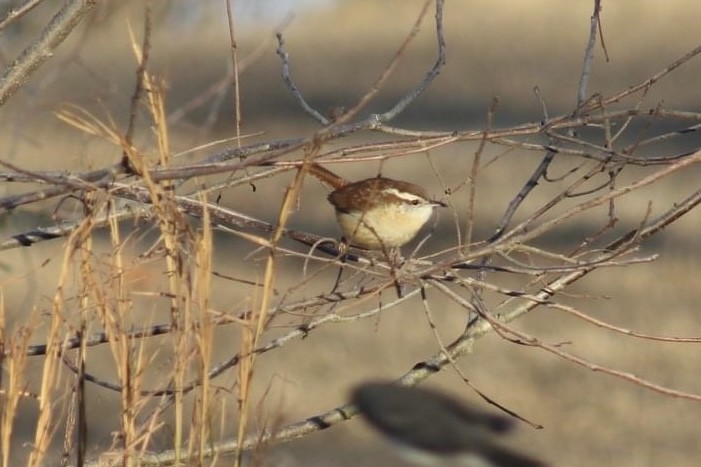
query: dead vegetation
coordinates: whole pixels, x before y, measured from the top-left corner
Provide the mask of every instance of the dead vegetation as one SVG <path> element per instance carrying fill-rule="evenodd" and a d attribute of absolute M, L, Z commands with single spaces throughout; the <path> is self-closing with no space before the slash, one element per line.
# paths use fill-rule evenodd
<path fill-rule="evenodd" d="M 175 152 L 167 105 L 168 81 L 151 71 L 153 19 L 163 12 L 144 9 L 142 30 L 130 36 L 137 82 L 130 94 L 127 124 L 77 105 L 64 105 L 55 115 L 79 137 L 92 139 L 122 155 L 112 163 L 85 171 L 29 169 L 22 160 L 2 160 L 1 181 L 22 187 L 0 200 L 1 213 L 46 212 L 45 223 L 4 235 L 2 251 L 56 245 L 49 264 L 29 267 L 53 293 L 19 314 L 2 305 L 2 428 L 3 465 L 213 465 L 217 462 L 266 466 L 270 446 L 336 425 L 354 416 L 355 407 L 329 405 L 325 411 L 291 419 L 278 412 L 272 393 L 285 393 L 287 375 L 265 368 L 260 359 L 281 360 L 292 373 L 299 358 L 322 365 L 333 343 L 318 344 L 314 336 L 334 326 L 349 329 L 362 322 L 392 348 L 387 316 L 418 305 L 435 348 L 404 372 L 384 375 L 413 386 L 442 371 L 451 372 L 483 399 L 536 427 L 538 410 L 505 404 L 479 386 L 459 363 L 485 335 L 494 334 L 521 349 L 536 348 L 562 359 L 561 365 L 576 365 L 626 381 L 631 385 L 696 404 L 701 395 L 653 374 L 642 376 L 576 351 L 565 341 L 555 341 L 515 325 L 518 318 L 546 313 L 555 324 L 573 318 L 592 326 L 593 332 L 674 346 L 699 344 L 698 332 L 639 331 L 625 321 L 614 322 L 590 311 L 598 293 L 574 288 L 583 278 L 609 273 L 628 275 L 666 252 L 654 239 L 693 212 L 701 200 L 698 183 L 685 181 L 701 162 L 697 133 L 701 115 L 692 108 L 672 108 L 648 97 L 658 85 L 701 52 L 697 46 L 637 83 L 621 83 L 615 91 L 599 95 L 588 88 L 595 49 L 602 53 L 599 2 L 595 3 L 575 107 L 554 115 L 538 89 L 539 121 L 495 125 L 501 103 L 495 98 L 478 128 L 410 129 L 394 123 L 433 83 L 451 56 L 445 42 L 443 1 L 423 1 L 389 63 L 356 103 L 331 114 L 310 104 L 295 83 L 295 58 L 280 32 L 277 48 L 286 89 L 318 129 L 282 139 L 247 133 L 239 103 L 241 51 L 232 46 L 230 75 L 189 102 L 216 105 L 233 96 L 233 140 L 192 149 L 205 156 L 189 162 Z M 423 168 L 422 182 L 451 206 L 438 225 L 404 253 L 403 263 L 360 250 L 339 251 L 336 240 L 294 223 L 294 213 L 324 204 L 304 197 L 310 165 L 372 167 L 376 174 L 401 165 Z M 6 67 L 0 86 L 0 103 L 9 103 L 30 75 L 88 13 L 92 3 L 73 0 L 20 61 Z M 432 30 L 435 56 L 425 73 L 380 111 L 368 111 L 410 53 L 419 32 Z M 325 370 L 310 387 L 335 379 L 358 382 L 368 375 L 339 365 L 334 374 Z M 520 165 L 523 158 L 538 161 L 518 178 L 499 178 L 496 168 Z M 438 308 L 460 309 L 460 325 L 442 329 Z M 504 204 L 486 200 L 482 189 L 496 178 Z M 367 360 L 363 342 L 352 338 L 345 345 L 350 353 Z M 19 446 L 18 423 L 32 427 L 28 446 Z M 275 217 L 267 219 L 246 202 L 255 198 Z M 11 266 L 3 281 L 4 295 L 18 279 Z M 217 260 L 235 264 L 232 275 L 217 271 Z M 228 11 L 232 45 L 236 39 L 235 9 Z M 93 438 L 103 429 L 112 433 L 110 446 Z M 489 206 L 493 225 L 482 226 L 484 206 Z"/>

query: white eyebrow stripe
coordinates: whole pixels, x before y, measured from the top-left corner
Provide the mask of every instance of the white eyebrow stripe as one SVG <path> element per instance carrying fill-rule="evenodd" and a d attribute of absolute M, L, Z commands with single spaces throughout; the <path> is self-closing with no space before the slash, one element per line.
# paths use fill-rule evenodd
<path fill-rule="evenodd" d="M 405 200 L 411 201 L 418 200 L 424 202 L 425 200 L 423 197 L 410 193 L 403 191 L 398 190 L 395 188 L 387 188 L 383 190 L 383 193 L 389 194 Z"/>

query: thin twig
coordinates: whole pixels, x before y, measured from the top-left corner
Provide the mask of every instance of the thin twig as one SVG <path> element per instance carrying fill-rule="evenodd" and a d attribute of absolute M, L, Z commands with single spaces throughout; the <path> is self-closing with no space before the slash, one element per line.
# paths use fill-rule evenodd
<path fill-rule="evenodd" d="M 21 87 L 31 74 L 47 60 L 54 55 L 54 51 L 80 22 L 90 9 L 97 4 L 97 0 L 69 0 L 53 18 L 42 33 L 41 37 L 25 49 L 0 78 L 0 107 Z"/>
<path fill-rule="evenodd" d="M 327 126 L 330 122 L 327 118 L 308 104 L 297 87 L 292 80 L 290 68 L 289 55 L 285 48 L 285 43 L 281 32 L 277 32 L 276 35 L 278 43 L 277 53 L 282 62 L 282 77 L 284 82 L 290 91 L 293 97 L 307 114 L 313 118 L 323 126 Z"/>

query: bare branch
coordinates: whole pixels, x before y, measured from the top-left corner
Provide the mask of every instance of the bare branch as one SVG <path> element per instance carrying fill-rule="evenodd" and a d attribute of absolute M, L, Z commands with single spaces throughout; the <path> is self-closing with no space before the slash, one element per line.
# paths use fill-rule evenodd
<path fill-rule="evenodd" d="M 54 51 L 80 22 L 85 15 L 97 2 L 96 0 L 69 0 L 46 27 L 40 38 L 26 49 L 20 55 L 0 78 L 0 106 L 4 105 L 7 100 L 19 89 L 33 72 L 44 62 L 52 56 Z"/>

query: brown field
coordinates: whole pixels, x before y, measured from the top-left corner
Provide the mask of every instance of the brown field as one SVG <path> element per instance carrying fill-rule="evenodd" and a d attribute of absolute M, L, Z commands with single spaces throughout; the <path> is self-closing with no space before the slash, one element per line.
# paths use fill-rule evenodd
<path fill-rule="evenodd" d="M 534 347 L 515 345 L 492 333 L 476 343 L 472 353 L 458 361 L 461 369 L 481 391 L 544 429 L 537 430 L 523 424 L 508 442 L 557 466 L 696 466 L 701 455 L 701 403 L 659 393 L 570 363 Z M 552 116 L 573 110 L 593 3 L 550 0 L 446 2 L 447 65 L 435 82 L 393 125 L 407 129 L 483 129 L 493 96 L 499 96 L 494 128 L 541 120 L 543 111 L 532 90 L 537 84 Z M 143 15 L 140 1 L 125 7 L 96 11 L 88 29 L 77 31 L 0 111 L 0 160 L 28 170 L 87 170 L 109 165 L 120 159 L 120 148 L 59 121 L 54 112 L 76 105 L 125 130 L 136 68 L 127 29 L 132 28 L 140 41 Z M 251 398 L 252 428 L 283 426 L 345 404 L 350 387 L 367 378 L 396 378 L 440 350 L 418 299 L 369 320 L 325 326 L 257 359 Z M 283 31 L 295 81 L 310 103 L 324 112 L 336 106 L 351 107 L 389 62 L 414 22 L 423 3 L 416 0 L 347 0 L 334 7 L 312 9 L 297 15 Z M 654 262 L 598 270 L 566 290 L 560 300 L 606 322 L 643 333 L 671 336 L 700 336 L 701 212 L 698 208 L 644 244 L 638 256 L 660 254 Z M 604 3 L 603 31 L 610 62 L 598 47 L 589 92 L 607 95 L 642 81 L 699 45 L 697 33 L 701 7 L 698 1 L 648 2 L 622 0 Z M 699 344 L 659 342 L 623 336 L 549 309 L 538 309 L 511 324 L 547 343 L 567 343 L 563 349 L 600 365 L 623 371 L 677 390 L 701 395 Z M 167 110 L 171 116 L 225 75 L 231 59 L 223 2 L 211 2 L 196 19 L 185 21 L 156 9 L 150 68 L 167 86 Z M 319 128 L 297 106 L 282 83 L 273 37 L 274 23 L 253 20 L 237 25 L 239 60 L 263 48 L 241 72 L 242 130 L 249 142 L 310 135 Z M 31 329 L 30 343 L 42 343 L 49 326 L 51 306 L 64 265 L 65 239 L 56 239 L 27 248 L 3 251 L 0 260 L 0 303 L 5 313 L 5 336 Z M 400 466 L 391 446 L 357 419 L 305 437 L 264 449 L 263 464 L 272 466 Z M 123 254 L 132 308 L 129 323 L 139 326 L 168 321 L 167 281 L 161 260 L 138 257 L 159 239 L 154 225 L 134 229 L 128 220 L 120 226 L 123 237 L 133 236 Z M 168 125 L 172 154 L 186 152 L 174 164 L 194 162 L 234 142 L 192 151 L 202 144 L 234 136 L 233 99 L 229 91 Z M 543 156 L 539 152 L 512 152 L 479 174 L 476 239 L 483 240 L 493 232 L 502 212 Z M 430 159 L 419 154 L 386 162 L 381 173 L 425 185 L 435 195 L 465 179 L 478 145 L 461 142 L 431 152 Z M 649 205 L 656 215 L 700 187 L 699 165 L 619 200 L 617 233 L 638 226 Z M 430 14 L 404 59 L 370 109 L 380 112 L 418 83 L 434 60 L 435 38 Z M 701 62 L 697 57 L 654 86 L 641 106 L 696 111 L 701 107 Z M 88 459 L 109 450 L 120 425 L 119 393 L 87 384 Z M 221 192 L 221 203 L 273 223 L 293 171 L 257 183 Z M 240 238 L 219 232 L 213 237 L 213 270 L 225 276 L 261 280 L 267 255 Z M 61 219 L 79 219 L 82 208 L 77 201 L 56 199 L 1 214 L 3 238 Z M 338 236 L 323 186 L 307 179 L 289 225 L 321 235 Z M 215 441 L 236 431 L 236 369 L 212 381 L 217 393 L 210 426 Z M 302 299 L 329 290 L 335 276 L 322 277 L 299 288 L 303 261 L 285 256 L 279 260 L 275 297 Z M 209 308 L 236 316 L 261 299 L 253 288 L 222 277 L 212 277 Z M 9 465 L 24 465 L 31 451 L 38 410 L 36 399 L 22 399 L 13 430 Z M 166 336 L 146 340 L 144 388 L 166 385 L 174 362 Z M 606 209 L 589 212 L 536 243 L 562 253 L 599 225 Z M 433 291 L 428 295 L 439 335 L 447 343 L 463 332 L 465 311 Z M 454 245 L 467 200 L 464 190 L 453 198 L 454 208 L 442 213 L 426 253 Z M 0 39 L 5 67 L 34 36 L 51 9 L 46 5 Z M 228 359 L 240 347 L 240 328 L 234 324 L 213 330 L 213 363 Z M 88 349 L 87 372 L 115 383 L 115 361 L 108 347 Z M 485 406 L 449 367 L 425 383 Z M 111 273 L 108 254 L 112 249 L 107 228 L 94 234 L 95 276 L 106 281 Z M 29 357 L 24 373 L 27 391 L 37 393 L 41 384 L 43 357 Z M 176 417 L 168 411 L 150 449 L 171 448 Z M 337 164 L 336 169 L 351 180 L 377 174 L 379 164 Z M 57 407 L 65 407 L 73 374 L 62 368 L 53 385 Z M 537 188 L 522 209 L 528 214 L 562 188 L 555 183 Z M 152 130 L 143 113 L 135 140 L 142 149 L 155 152 Z M 54 413 L 57 432 L 45 465 L 52 465 L 61 451 L 64 410 Z M 66 310 L 78 309 L 79 273 L 66 279 Z M 671 153 L 700 147 L 701 138 L 693 133 L 663 148 Z M 361 134 L 331 144 L 344 147 L 392 137 Z M 0 182 L 3 197 L 34 189 L 36 185 Z M 289 330 L 296 318 L 292 316 L 265 333 L 265 341 Z M 628 183 L 652 171 L 640 167 L 625 175 Z M 194 396 L 185 402 L 185 425 L 193 418 Z M 144 403 L 142 423 L 161 399 Z M 558 159 L 552 171 L 563 173 L 572 162 Z M 350 309 L 354 312 L 378 306 L 378 298 Z M 502 147 L 487 147 L 485 159 L 505 152 Z M 381 299 L 389 303 L 396 297 L 392 288 Z M 189 190 L 214 179 L 190 181 Z M 7 384 L 8 369 L 3 366 L 2 385 Z M 215 465 L 234 465 L 226 457 Z M 673 121 L 666 129 L 685 127 Z M 100 328 L 94 319 L 88 331 Z"/>

